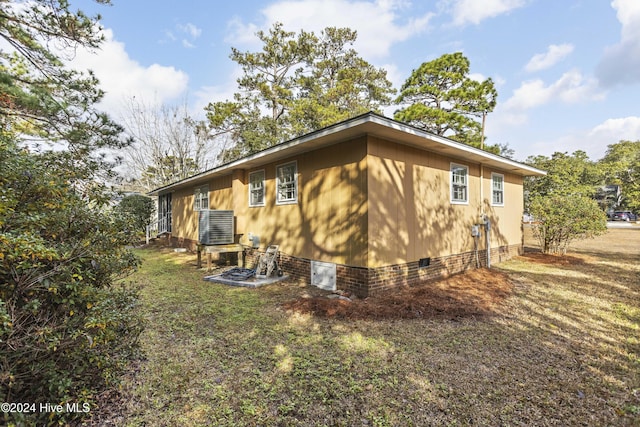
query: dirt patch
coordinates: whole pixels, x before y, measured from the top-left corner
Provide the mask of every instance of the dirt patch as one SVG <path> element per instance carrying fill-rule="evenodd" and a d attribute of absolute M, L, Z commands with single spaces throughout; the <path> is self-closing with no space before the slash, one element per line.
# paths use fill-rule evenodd
<path fill-rule="evenodd" d="M 579 257 L 567 255 L 561 255 L 545 254 L 541 252 L 533 252 L 529 253 L 526 253 L 520 257 L 523 258 L 527 261 L 540 264 L 553 265 L 561 265 L 566 266 L 577 265 L 581 265 L 585 263 L 584 259 Z"/>
<path fill-rule="evenodd" d="M 472 271 L 461 273 L 439 281 L 422 283 L 411 287 L 403 287 L 364 299 L 356 299 L 350 300 L 325 296 L 304 297 L 284 303 L 283 307 L 287 310 L 323 317 L 354 319 L 458 318 L 489 315 L 495 313 L 497 309 L 512 293 L 513 285 L 508 276 L 497 271 L 485 269 L 478 269 Z"/>

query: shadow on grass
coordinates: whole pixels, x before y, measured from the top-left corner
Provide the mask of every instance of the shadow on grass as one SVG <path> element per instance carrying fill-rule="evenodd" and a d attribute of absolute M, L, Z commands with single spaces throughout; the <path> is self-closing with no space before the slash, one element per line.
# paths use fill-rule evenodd
<path fill-rule="evenodd" d="M 593 241 L 593 247 L 581 248 L 577 255 L 584 263 L 549 265 L 532 263 L 523 258 L 497 265 L 496 270 L 509 275 L 515 284 L 515 293 L 502 308 L 498 316 L 475 318 L 368 320 L 325 319 L 283 310 L 282 302 L 317 291 L 291 282 L 254 290 L 233 288 L 202 281 L 202 272 L 195 269 L 187 255 L 179 263 L 173 254 L 148 253 L 148 263 L 137 277 L 145 282 L 145 307 L 150 325 L 142 341 L 148 357 L 128 382 L 127 424 L 135 425 L 376 425 L 632 425 L 640 419 L 640 369 L 638 339 L 640 312 L 637 294 L 640 287 L 640 277 L 633 253 L 609 253 L 607 241 Z"/>

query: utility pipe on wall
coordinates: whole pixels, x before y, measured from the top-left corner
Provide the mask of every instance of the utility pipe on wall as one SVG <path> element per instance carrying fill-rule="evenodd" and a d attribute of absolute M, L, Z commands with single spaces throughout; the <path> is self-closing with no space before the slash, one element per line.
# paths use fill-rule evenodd
<path fill-rule="evenodd" d="M 491 224 L 489 219 L 487 215 L 485 213 L 484 218 L 485 237 L 486 241 L 486 254 L 487 268 L 491 268 L 491 251 L 490 236 Z"/>
<path fill-rule="evenodd" d="M 481 162 L 480 167 L 480 207 L 481 211 L 480 215 L 481 223 L 484 227 L 485 231 L 486 257 L 487 264 L 487 268 L 491 268 L 490 249 L 490 221 L 485 211 L 484 188 L 484 166 Z"/>

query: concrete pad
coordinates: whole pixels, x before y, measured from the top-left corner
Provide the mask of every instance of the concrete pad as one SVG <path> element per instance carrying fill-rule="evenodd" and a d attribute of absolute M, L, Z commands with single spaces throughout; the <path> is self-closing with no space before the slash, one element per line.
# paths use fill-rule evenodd
<path fill-rule="evenodd" d="M 247 280 L 242 281 L 227 279 L 220 275 L 205 276 L 203 280 L 207 281 L 235 286 L 238 286 L 251 288 L 255 288 L 285 280 L 289 277 L 288 275 L 278 276 L 260 279 L 254 277 Z"/>

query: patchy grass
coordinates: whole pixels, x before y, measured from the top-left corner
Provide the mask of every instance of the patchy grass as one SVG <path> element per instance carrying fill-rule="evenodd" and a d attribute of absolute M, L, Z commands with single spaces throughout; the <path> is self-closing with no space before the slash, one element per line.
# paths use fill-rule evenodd
<path fill-rule="evenodd" d="M 306 426 L 310 425 L 379 426 L 471 425 L 640 425 L 640 230 L 611 230 L 607 235 L 575 245 L 567 259 L 529 255 L 496 266 L 497 277 L 508 277 L 509 285 L 499 298 L 485 298 L 493 290 L 485 276 L 459 276 L 454 282 L 425 286 L 459 294 L 474 280 L 486 296 L 468 293 L 484 311 L 411 318 L 327 317 L 286 309 L 284 303 L 322 295 L 322 291 L 288 282 L 254 290 L 202 282 L 203 272 L 195 268 L 193 255 L 146 250 L 139 251 L 145 263 L 134 279 L 144 284 L 144 307 L 149 324 L 142 340 L 146 356 L 126 380 L 119 415 L 112 419 L 117 425 L 192 426 Z M 367 304 L 382 303 L 371 298 Z"/>

